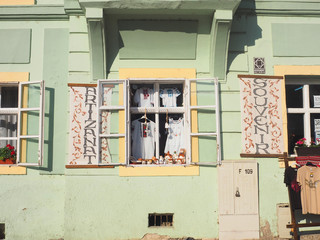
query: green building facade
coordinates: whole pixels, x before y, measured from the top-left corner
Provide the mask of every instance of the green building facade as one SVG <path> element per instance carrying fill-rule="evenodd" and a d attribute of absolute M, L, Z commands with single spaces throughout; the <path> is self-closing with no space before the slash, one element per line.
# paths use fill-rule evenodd
<path fill-rule="evenodd" d="M 320 2 L 316 1 L 214 0 L 174 0 L 170 1 L 150 0 L 125 1 L 121 0 L 0 0 L 0 87 L 16 86 L 22 82 L 44 80 L 44 96 L 43 136 L 38 132 L 40 141 L 43 140 L 43 151 L 42 164 L 38 165 L 37 149 L 20 141 L 20 164 L 0 164 L 0 203 L 0 236 L 13 240 L 24 239 L 139 239 L 149 232 L 176 238 L 185 237 L 212 239 L 268 239 L 279 236 L 279 217 L 277 213 L 279 204 L 289 202 L 286 186 L 283 182 L 284 170 L 281 153 L 291 151 L 289 135 L 299 121 L 286 112 L 285 95 L 279 103 L 282 107 L 281 152 L 273 155 L 262 152 L 244 154 L 242 140 L 240 78 L 244 76 L 254 79 L 272 79 L 277 76 L 281 79 L 282 93 L 286 91 L 285 84 L 302 85 L 306 84 L 317 85 L 320 72 L 320 53 L 317 44 L 318 37 Z M 170 85 L 170 81 L 182 86 L 184 99 L 191 98 L 190 109 L 192 105 L 192 83 L 188 95 L 185 78 L 202 79 L 218 79 L 219 119 L 212 121 L 212 112 L 196 112 L 197 123 L 189 123 L 191 128 L 196 127 L 198 132 L 220 132 L 220 146 L 217 135 L 190 137 L 192 153 L 186 165 L 148 166 L 131 166 L 125 152 L 130 144 L 130 122 L 126 125 L 120 109 L 115 110 L 116 123 L 111 123 L 111 136 L 109 153 L 116 159 L 114 164 L 80 163 L 72 162 L 73 155 L 70 151 L 74 143 L 73 113 L 75 106 L 71 104 L 73 91 L 78 88 L 87 88 L 85 95 L 94 88 L 97 99 L 100 90 L 96 88 L 99 79 L 112 79 L 113 93 L 119 92 L 116 98 L 133 97 L 116 88 L 118 79 L 139 78 L 138 86 L 145 84 L 145 78 L 154 78 L 162 84 Z M 24 120 L 23 110 L 17 132 L 22 135 L 43 123 L 33 122 L 31 115 Z M 313 119 L 318 117 L 312 115 L 298 128 L 311 139 L 314 135 Z M 200 98 L 201 92 L 216 94 L 211 86 L 197 90 L 197 100 L 206 106 L 206 98 Z M 161 213 L 169 216 L 162 226 L 149 218 Z M 19 101 L 34 101 L 31 90 L 26 98 L 19 94 Z M 93 146 L 102 138 L 92 129 Z M 98 157 L 100 149 L 83 150 Z M 127 101 L 115 103 L 127 109 Z M 221 150 L 221 165 L 217 159 L 217 154 Z M 299 112 L 300 120 L 304 118 L 304 113 Z M 90 140 L 85 137 L 85 144 L 90 144 Z M 90 113 L 96 116 L 98 108 Z M 187 110 L 180 114 L 187 116 Z M 34 157 L 28 157 L 32 150 Z M 220 121 L 220 131 L 216 127 Z M 317 90 L 311 94 L 317 95 Z"/>

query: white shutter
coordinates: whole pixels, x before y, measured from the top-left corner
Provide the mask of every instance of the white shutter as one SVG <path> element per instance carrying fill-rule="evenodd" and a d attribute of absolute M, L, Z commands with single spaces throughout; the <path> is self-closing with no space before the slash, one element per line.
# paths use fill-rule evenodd
<path fill-rule="evenodd" d="M 44 128 L 43 124 L 44 118 L 44 89 L 45 91 L 44 81 L 38 81 L 34 82 L 20 82 L 19 85 L 18 119 L 17 144 L 17 164 L 21 166 L 43 166 L 43 142 Z"/>
<path fill-rule="evenodd" d="M 97 144 L 98 154 L 98 165 L 127 165 L 124 163 L 118 162 L 121 154 L 120 149 L 121 145 L 119 140 L 124 138 L 125 150 L 124 156 L 127 160 L 128 151 L 127 136 L 128 138 L 127 120 L 128 116 L 127 112 L 127 80 L 98 80 L 98 86 L 97 93 L 98 91 L 97 106 L 97 128 L 98 140 Z M 124 114 L 120 114 L 122 110 Z M 124 116 L 124 120 L 120 118 Z M 123 123 L 119 122 L 123 120 Z"/>
<path fill-rule="evenodd" d="M 204 162 L 190 163 L 197 165 L 212 165 L 221 164 L 221 154 L 220 121 L 220 115 L 219 90 L 218 81 L 217 77 L 212 79 L 189 79 L 188 86 L 188 103 L 189 111 L 188 115 L 189 129 L 189 148 L 190 156 L 192 156 L 192 138 L 215 137 L 215 146 L 211 147 L 216 149 L 216 162 Z M 205 125 L 202 123 L 206 123 Z"/>

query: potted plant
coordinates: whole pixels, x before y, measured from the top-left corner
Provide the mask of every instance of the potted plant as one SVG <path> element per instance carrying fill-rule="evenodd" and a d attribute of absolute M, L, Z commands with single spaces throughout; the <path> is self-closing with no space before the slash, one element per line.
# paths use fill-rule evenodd
<path fill-rule="evenodd" d="M 13 145 L 8 144 L 4 147 L 0 148 L 0 164 L 15 164 L 16 162 L 16 151 Z"/>
<path fill-rule="evenodd" d="M 295 150 L 297 154 L 297 156 L 320 156 L 320 139 L 317 138 L 316 141 L 317 142 L 311 141 L 310 145 L 307 144 L 305 138 L 302 138 L 298 140 L 295 145 Z"/>

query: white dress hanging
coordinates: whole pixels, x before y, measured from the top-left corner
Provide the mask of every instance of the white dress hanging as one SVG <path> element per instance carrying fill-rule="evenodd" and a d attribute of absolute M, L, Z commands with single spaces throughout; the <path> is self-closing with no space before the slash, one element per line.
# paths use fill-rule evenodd
<path fill-rule="evenodd" d="M 137 119 L 132 122 L 132 156 L 133 156 L 137 159 L 141 158 L 144 159 L 150 159 L 154 156 L 155 142 L 155 124 L 153 121 L 145 122 L 147 123 L 141 122 Z"/>
<path fill-rule="evenodd" d="M 166 153 L 169 151 L 172 155 L 175 151 L 177 154 L 181 151 L 179 150 L 183 148 L 185 149 L 184 130 L 184 123 L 183 118 L 179 118 L 178 120 L 175 120 L 171 118 L 169 118 L 169 123 L 168 134 L 165 147 L 165 153 Z"/>

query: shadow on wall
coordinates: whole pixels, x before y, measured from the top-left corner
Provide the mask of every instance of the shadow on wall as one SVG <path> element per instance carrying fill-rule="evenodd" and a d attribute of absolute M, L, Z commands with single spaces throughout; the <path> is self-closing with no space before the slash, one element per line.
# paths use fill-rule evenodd
<path fill-rule="evenodd" d="M 37 167 L 27 167 L 31 169 L 36 169 L 44 171 L 49 172 L 53 171 L 53 159 L 54 127 L 54 106 L 55 92 L 54 88 L 50 88 L 46 87 L 45 90 L 45 102 L 50 104 L 45 107 L 44 120 L 45 131 L 44 132 L 44 138 L 43 159 L 43 166 L 39 168 Z"/>
<path fill-rule="evenodd" d="M 44 121 L 47 127 L 46 130 L 47 130 L 44 134 L 44 165 L 42 170 L 48 171 L 52 171 L 53 169 L 53 146 L 54 138 L 53 140 L 54 132 L 54 122 L 53 124 L 54 116 L 54 108 L 55 96 L 55 92 L 54 88 L 46 88 L 45 91 L 45 96 L 47 96 L 49 104 L 47 111 L 45 111 L 45 117 Z"/>
<path fill-rule="evenodd" d="M 258 26 L 257 19 L 256 15 L 254 14 L 255 6 L 255 0 L 248 0 L 246 1 L 242 1 L 234 16 L 233 22 L 232 24 L 229 42 L 227 73 L 232 71 L 241 72 L 249 72 L 249 64 L 253 64 L 253 59 L 248 59 L 247 54 L 247 47 L 255 45 L 256 40 L 262 38 L 262 29 Z M 256 57 L 261 57 L 260 55 Z"/>
<path fill-rule="evenodd" d="M 196 16 L 190 16 L 189 20 L 181 20 L 164 18 L 163 16 L 158 17 L 158 19 L 144 19 L 143 15 L 140 19 L 130 19 L 130 16 L 125 19 L 119 19 L 116 17 L 106 16 L 106 40 L 107 72 L 110 72 L 112 66 L 117 58 L 121 60 L 196 60 L 197 40 L 198 34 L 210 34 L 210 26 L 200 26 Z"/>

